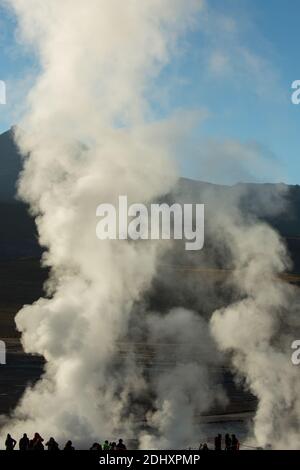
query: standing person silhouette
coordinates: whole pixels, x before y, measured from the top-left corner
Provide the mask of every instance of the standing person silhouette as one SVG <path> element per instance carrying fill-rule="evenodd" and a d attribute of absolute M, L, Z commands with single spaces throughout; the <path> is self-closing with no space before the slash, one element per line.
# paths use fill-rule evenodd
<path fill-rule="evenodd" d="M 57 451 L 59 450 L 59 446 L 58 444 L 53 437 L 50 437 L 49 441 L 45 444 L 48 449 L 48 451 Z"/>
<path fill-rule="evenodd" d="M 72 441 L 69 440 L 66 444 L 63 450 L 66 451 L 71 451 L 75 450 L 74 445 L 73 447 Z"/>
<path fill-rule="evenodd" d="M 227 451 L 231 451 L 232 442 L 230 437 L 229 434 L 226 434 L 225 437 L 225 450 Z"/>
<path fill-rule="evenodd" d="M 116 446 L 116 450 L 120 451 L 127 450 L 126 446 L 123 442 L 123 439 L 119 439 L 119 441 L 117 445 Z"/>
<path fill-rule="evenodd" d="M 44 446 L 43 443 L 44 439 L 37 433 L 35 433 L 34 438 L 32 440 L 30 444 L 30 448 L 33 450 L 44 450 Z"/>
<path fill-rule="evenodd" d="M 223 435 L 219 434 L 215 437 L 215 451 L 221 451 L 222 449 L 222 436 Z"/>
<path fill-rule="evenodd" d="M 7 437 L 5 442 L 6 450 L 11 451 L 9 450 L 14 450 L 14 448 L 17 443 L 17 441 L 16 440 L 12 438 L 10 434 L 7 434 Z"/>
<path fill-rule="evenodd" d="M 23 451 L 28 450 L 29 446 L 29 439 L 26 433 L 24 433 L 22 438 L 19 441 L 19 450 Z"/>
<path fill-rule="evenodd" d="M 235 434 L 232 434 L 231 444 L 232 450 L 233 451 L 238 451 L 239 449 L 239 442 Z"/>

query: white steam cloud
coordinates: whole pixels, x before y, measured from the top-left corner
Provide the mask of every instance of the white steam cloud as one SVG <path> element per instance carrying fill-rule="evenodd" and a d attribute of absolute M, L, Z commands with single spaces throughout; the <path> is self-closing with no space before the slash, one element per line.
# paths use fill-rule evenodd
<path fill-rule="evenodd" d="M 35 48 L 41 63 L 41 71 L 28 97 L 28 108 L 16 137 L 25 157 L 19 188 L 20 196 L 29 203 L 37 224 L 40 243 L 45 247 L 44 264 L 52 269 L 48 285 L 48 296 L 21 310 L 16 318 L 25 352 L 44 356 L 46 360 L 45 372 L 41 380 L 26 392 L 2 432 L 9 432 L 18 437 L 24 432 L 52 435 L 61 441 L 71 438 L 79 446 L 90 444 L 93 439 L 116 438 L 118 433 L 137 438 L 141 447 L 156 448 L 187 446 L 199 428 L 194 417 L 207 411 L 217 401 L 227 402 L 223 391 L 218 387 L 212 371 L 224 361 L 224 352 L 228 353 L 234 370 L 259 400 L 252 436 L 259 445 L 271 444 L 277 448 L 299 447 L 300 400 L 298 394 L 300 382 L 298 371 L 290 362 L 289 347 L 299 329 L 297 290 L 275 278 L 286 269 L 288 258 L 285 247 L 277 234 L 266 225 L 241 215 L 239 197 L 224 201 L 210 199 L 212 222 L 208 234 L 230 254 L 233 271 L 230 284 L 225 285 L 227 296 L 225 307 L 215 310 L 215 302 L 205 299 L 205 317 L 183 308 L 172 309 L 163 315 L 145 312 L 142 306 L 143 293 L 151 286 L 164 245 L 158 242 L 99 241 L 95 235 L 97 205 L 104 202 L 117 204 L 119 195 L 126 194 L 129 202 L 147 203 L 167 193 L 176 181 L 170 137 L 178 127 L 177 119 L 155 122 L 151 111 L 151 89 L 153 82 L 176 49 L 180 35 L 190 28 L 202 2 L 194 0 L 88 0 L 9 0 L 19 20 L 21 39 Z M 128 339 L 136 336 L 151 349 L 156 360 L 165 366 L 151 374 L 136 360 L 134 347 Z M 168 345 L 172 353 L 170 360 L 162 345 Z M 200 290 L 203 296 L 207 295 L 204 282 Z M 214 297 L 214 288 L 210 284 L 209 296 Z"/>
<path fill-rule="evenodd" d="M 10 432 L 19 436 L 22 432 L 54 435 L 60 440 L 70 438 L 81 445 L 87 445 L 93 439 L 116 438 L 116 432 L 122 428 L 124 413 L 126 438 L 131 436 L 130 415 L 127 411 L 129 396 L 144 389 L 144 382 L 129 355 L 119 369 L 114 365 L 118 355 L 117 339 L 126 337 L 131 310 L 152 280 L 160 247 L 159 243 L 135 243 L 124 241 L 99 242 L 96 237 L 96 207 L 103 202 L 117 203 L 119 194 L 127 194 L 129 202 L 148 202 L 168 191 L 176 180 L 174 166 L 170 161 L 170 147 L 162 144 L 160 125 L 147 127 L 151 119 L 151 106 L 146 97 L 151 91 L 151 84 L 176 48 L 178 37 L 190 27 L 201 2 L 192 0 L 131 0 L 127 2 L 116 0 L 53 0 L 10 0 L 19 21 L 21 39 L 35 48 L 41 63 L 41 71 L 28 97 L 28 109 L 21 124 L 24 131 L 17 134 L 18 143 L 26 157 L 18 193 L 29 203 L 37 223 L 40 243 L 45 247 L 44 264 L 52 269 L 48 284 L 49 298 L 42 298 L 30 306 L 25 306 L 16 317 L 17 328 L 22 332 L 22 342 L 26 352 L 40 354 L 46 358 L 45 373 L 37 385 L 27 390 L 8 425 Z"/>
<path fill-rule="evenodd" d="M 152 383 L 155 392 L 156 400 L 154 404 L 154 411 L 149 411 L 147 415 L 147 423 L 150 427 L 151 432 L 141 433 L 140 442 L 141 448 L 161 448 L 165 449 L 174 448 L 188 448 L 192 443 L 196 444 L 201 428 L 199 424 L 199 416 L 217 403 L 226 404 L 226 397 L 221 387 L 214 382 L 213 368 L 219 363 L 220 359 L 213 341 L 210 337 L 207 323 L 198 315 L 185 309 L 177 308 L 170 311 L 165 316 L 148 315 L 147 324 L 149 332 L 147 339 L 160 347 L 156 348 L 156 362 L 165 366 L 160 370 L 156 370 Z"/>
<path fill-rule="evenodd" d="M 300 403 L 298 390 L 300 386 L 299 370 L 291 363 L 291 343 L 299 333 L 300 326 L 299 315 L 299 290 L 278 278 L 290 264 L 286 249 L 279 237 L 271 228 L 261 222 L 246 223 L 241 219 L 228 218 L 222 221 L 223 235 L 233 256 L 234 270 L 231 287 L 237 294 L 236 301 L 228 306 L 215 311 L 211 319 L 211 330 L 221 350 L 230 353 L 234 369 L 239 377 L 245 379 L 245 385 L 258 399 L 258 406 L 253 425 L 253 443 L 260 446 L 268 445 L 275 449 L 299 449 L 299 433 Z"/>

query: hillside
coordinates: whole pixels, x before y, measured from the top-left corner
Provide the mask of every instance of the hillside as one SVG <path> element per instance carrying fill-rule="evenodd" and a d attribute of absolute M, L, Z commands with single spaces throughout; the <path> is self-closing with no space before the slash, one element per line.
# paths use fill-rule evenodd
<path fill-rule="evenodd" d="M 214 203 L 222 204 L 225 211 L 233 201 L 238 201 L 244 215 L 250 217 L 254 216 L 269 223 L 284 237 L 291 252 L 294 263 L 294 270 L 300 272 L 300 256 L 299 252 L 300 232 L 300 186 L 290 186 L 283 184 L 251 184 L 241 183 L 231 186 L 223 186 L 184 178 L 180 178 L 177 185 L 172 194 L 167 196 L 168 200 L 180 202 L 205 203 L 206 224 L 214 215 Z M 2 222 L 0 226 L 0 259 L 12 259 L 20 257 L 40 257 L 41 250 L 37 242 L 37 236 L 34 222 L 28 214 L 26 206 L 16 199 L 16 185 L 22 165 L 21 157 L 13 140 L 13 131 L 10 130 L 0 135 L 0 217 Z"/>

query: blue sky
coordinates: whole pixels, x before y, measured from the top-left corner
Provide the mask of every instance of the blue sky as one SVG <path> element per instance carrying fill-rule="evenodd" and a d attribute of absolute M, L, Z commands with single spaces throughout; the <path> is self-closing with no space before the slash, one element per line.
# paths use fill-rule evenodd
<path fill-rule="evenodd" d="M 207 0 L 204 9 L 195 21 L 194 29 L 181 41 L 179 51 L 162 73 L 155 84 L 157 102 L 154 106 L 157 116 L 161 117 L 177 110 L 196 115 L 193 129 L 177 151 L 181 175 L 214 182 L 231 184 L 240 181 L 272 181 L 300 184 L 299 132 L 300 106 L 291 104 L 291 83 L 300 77 L 300 64 L 298 60 L 300 2 L 293 0 Z M 0 5 L 0 80 L 5 80 L 7 87 L 7 105 L 0 105 L 0 132 L 7 130 L 12 124 L 16 124 L 25 102 L 24 97 L 34 80 L 38 65 L 31 51 L 21 46 L 16 38 L 14 17 Z"/>

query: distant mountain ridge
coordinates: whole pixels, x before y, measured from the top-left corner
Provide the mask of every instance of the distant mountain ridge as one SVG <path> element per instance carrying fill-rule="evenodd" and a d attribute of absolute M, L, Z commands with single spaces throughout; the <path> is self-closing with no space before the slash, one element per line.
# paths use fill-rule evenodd
<path fill-rule="evenodd" d="M 22 168 L 22 163 L 21 156 L 15 143 L 13 137 L 13 128 L 0 135 L 0 202 L 8 202 L 10 203 L 15 202 L 16 186 L 19 174 Z"/>
<path fill-rule="evenodd" d="M 300 269 L 300 251 L 293 240 L 300 236 L 300 185 L 289 186 L 282 183 L 276 184 L 239 183 L 232 186 L 218 185 L 184 178 L 180 178 L 172 194 L 166 197 L 179 202 L 195 202 L 207 204 L 206 211 L 207 216 L 214 216 L 210 213 L 211 197 L 223 201 L 239 198 L 242 211 L 246 214 L 252 214 L 268 222 L 285 237 L 290 237 L 289 247 L 296 265 Z M 26 206 L 16 199 L 16 185 L 22 166 L 22 159 L 13 138 L 13 129 L 0 135 L 0 215 L 2 223 L 0 225 L 0 258 L 10 258 L 28 256 L 40 256 L 41 250 L 38 244 L 36 231 L 34 222 L 28 214 Z"/>

